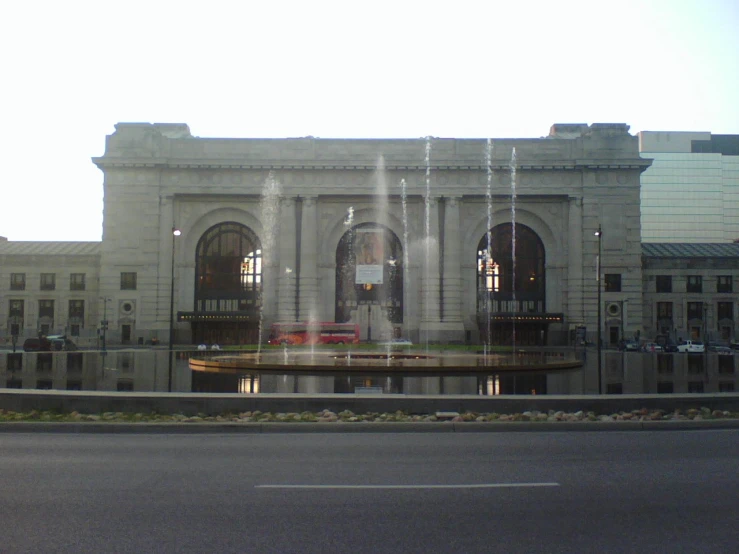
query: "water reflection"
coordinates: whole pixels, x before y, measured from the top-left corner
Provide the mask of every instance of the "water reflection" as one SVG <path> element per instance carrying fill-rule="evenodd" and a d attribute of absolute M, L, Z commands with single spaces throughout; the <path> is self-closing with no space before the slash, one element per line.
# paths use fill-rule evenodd
<path fill-rule="evenodd" d="M 582 368 L 569 370 L 501 371 L 499 367 L 476 364 L 468 370 L 456 367 L 454 372 L 425 371 L 409 359 L 382 359 L 377 362 L 385 367 L 364 371 L 360 369 L 365 362 L 352 353 L 351 364 L 346 356 L 337 359 L 330 371 L 320 362 L 312 374 L 310 368 L 298 371 L 266 364 L 257 369 L 222 368 L 217 371 L 192 371 L 189 360 L 202 356 L 202 352 L 177 351 L 174 360 L 173 391 L 255 394 L 262 393 L 369 394 L 373 393 L 421 395 L 452 394 L 488 395 L 523 394 L 597 394 L 596 352 L 589 353 Z M 0 385 L 9 388 L 96 391 L 116 391 L 167 392 L 168 351 L 164 350 L 128 350 L 37 353 L 0 351 Z M 713 352 L 702 354 L 640 353 L 606 351 L 604 355 L 603 374 L 604 392 L 611 394 L 700 393 L 733 392 L 737 390 L 737 374 L 734 354 L 722 355 Z M 439 361 L 441 367 L 455 368 L 452 356 Z M 571 354 L 559 353 L 564 359 Z"/>

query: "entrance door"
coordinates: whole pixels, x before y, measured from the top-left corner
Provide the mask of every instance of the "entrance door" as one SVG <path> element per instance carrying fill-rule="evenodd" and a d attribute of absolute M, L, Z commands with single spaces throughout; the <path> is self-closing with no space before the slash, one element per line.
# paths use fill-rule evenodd
<path fill-rule="evenodd" d="M 193 343 L 211 345 L 215 344 L 222 345 L 232 345 L 257 344 L 259 340 L 259 328 L 257 323 L 249 322 L 194 322 L 192 326 Z M 268 338 L 268 329 L 262 333 L 262 343 L 266 342 Z"/>
<path fill-rule="evenodd" d="M 360 340 L 373 342 L 390 339 L 393 332 L 393 326 L 388 319 L 386 310 L 377 303 L 359 304 L 355 313 L 356 320 L 360 328 Z"/>
<path fill-rule="evenodd" d="M 124 344 L 128 344 L 131 340 L 131 336 L 132 326 L 128 324 L 126 324 L 121 326 L 121 342 Z"/>

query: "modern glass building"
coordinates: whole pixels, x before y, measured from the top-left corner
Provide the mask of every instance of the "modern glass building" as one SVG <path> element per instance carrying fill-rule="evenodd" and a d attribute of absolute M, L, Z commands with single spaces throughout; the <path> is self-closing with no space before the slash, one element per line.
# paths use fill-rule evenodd
<path fill-rule="evenodd" d="M 639 133 L 639 149 L 642 157 L 654 160 L 652 164 L 641 176 L 641 230 L 643 242 L 706 243 L 711 242 L 732 242 L 739 239 L 739 135 L 714 135 L 708 132 L 662 132 L 644 131 Z"/>

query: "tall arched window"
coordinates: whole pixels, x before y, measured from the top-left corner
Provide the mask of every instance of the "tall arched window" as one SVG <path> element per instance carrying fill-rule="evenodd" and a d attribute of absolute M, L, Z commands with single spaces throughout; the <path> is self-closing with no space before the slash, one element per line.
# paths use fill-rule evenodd
<path fill-rule="evenodd" d="M 375 306 L 383 311 L 389 323 L 403 323 L 403 259 L 402 246 L 397 236 L 389 229 L 379 224 L 371 223 L 364 223 L 355 226 L 344 234 L 338 244 L 336 252 L 336 289 L 335 322 L 346 322 L 355 317 L 358 309 Z"/>
<path fill-rule="evenodd" d="M 196 251 L 195 309 L 199 312 L 241 312 L 258 311 L 261 304 L 262 280 L 262 256 L 261 243 L 252 230 L 241 224 L 233 222 L 226 222 L 214 226 L 207 230 L 199 240 Z"/>
<path fill-rule="evenodd" d="M 513 236 L 511 223 L 503 223 L 493 228 L 480 239 L 477 250 L 477 268 L 478 312 L 545 312 L 545 253 L 542 241 L 532 229 L 522 224 L 516 224 L 516 246 L 515 257 L 512 252 Z M 491 243 L 488 249 L 488 235 Z"/>

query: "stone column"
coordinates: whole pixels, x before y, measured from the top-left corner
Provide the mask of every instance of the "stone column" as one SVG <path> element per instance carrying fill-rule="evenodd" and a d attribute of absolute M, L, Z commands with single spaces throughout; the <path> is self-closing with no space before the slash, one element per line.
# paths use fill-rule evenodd
<path fill-rule="evenodd" d="M 430 198 L 429 237 L 424 236 L 424 241 L 422 249 L 423 259 L 420 265 L 421 277 L 421 301 L 420 320 L 421 340 L 438 340 L 438 332 L 440 328 L 440 264 L 438 198 Z M 424 208 L 424 219 L 422 227 L 425 235 L 425 205 Z"/>
<path fill-rule="evenodd" d="M 444 307 L 443 319 L 445 323 L 457 323 L 462 321 L 461 308 L 462 285 L 461 270 L 461 253 L 459 197 L 450 197 L 446 199 L 444 225 L 444 265 L 443 269 Z"/>
<path fill-rule="evenodd" d="M 282 321 L 295 321 L 296 313 L 295 307 L 296 293 L 296 274 L 295 270 L 296 254 L 296 205 L 294 196 L 283 199 L 280 205 L 280 214 L 279 237 L 276 243 L 278 247 L 279 257 L 277 284 L 278 295 L 277 300 L 277 320 Z"/>
<path fill-rule="evenodd" d="M 567 285 L 564 289 L 568 291 L 565 309 L 569 323 L 585 325 L 584 300 L 583 263 L 583 254 L 582 250 L 583 240 L 582 222 L 583 212 L 582 197 L 569 197 L 568 218 L 569 232 L 566 236 L 568 240 L 567 249 L 568 258 Z"/>
<path fill-rule="evenodd" d="M 319 303 L 318 266 L 318 214 L 316 196 L 308 196 L 303 199 L 302 208 L 300 254 L 299 297 L 299 319 L 306 320 L 313 318 L 320 318 Z"/>

